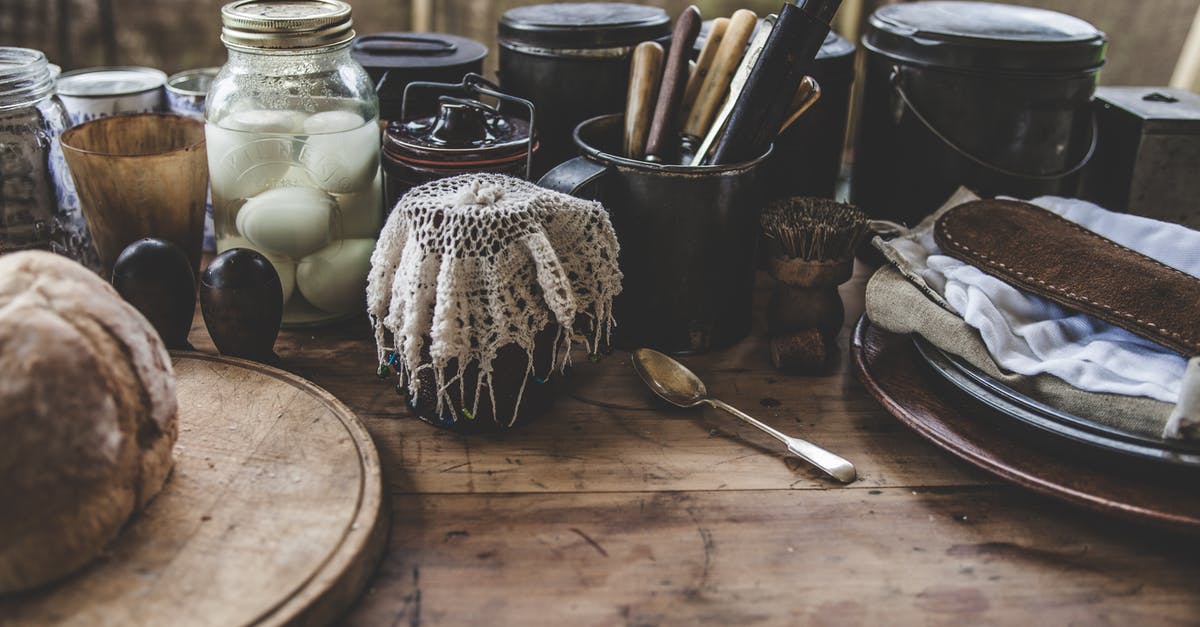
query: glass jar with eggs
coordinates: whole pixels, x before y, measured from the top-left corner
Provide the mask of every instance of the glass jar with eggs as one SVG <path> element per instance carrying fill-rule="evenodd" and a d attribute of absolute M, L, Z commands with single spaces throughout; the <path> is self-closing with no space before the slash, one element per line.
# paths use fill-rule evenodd
<path fill-rule="evenodd" d="M 379 158 L 380 136 L 378 99 L 366 71 L 349 56 L 353 35 L 350 5 L 338 0 L 238 0 L 222 7 L 223 39 L 229 58 L 212 84 L 206 104 L 206 131 L 217 249 L 252 248 L 270 260 L 280 277 L 284 304 L 283 324 L 287 326 L 315 325 L 347 317 L 365 310 L 365 288 L 370 259 L 383 219 Z"/>

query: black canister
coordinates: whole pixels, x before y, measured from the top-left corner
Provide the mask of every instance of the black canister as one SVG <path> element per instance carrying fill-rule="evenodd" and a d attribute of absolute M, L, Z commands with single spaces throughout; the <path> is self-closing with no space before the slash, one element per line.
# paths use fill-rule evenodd
<path fill-rule="evenodd" d="M 355 39 L 351 52 L 352 57 L 365 68 L 376 86 L 380 101 L 381 120 L 399 120 L 405 87 L 411 82 L 418 81 L 446 83 L 459 83 L 467 73 L 481 74 L 484 59 L 487 55 L 487 46 L 472 39 L 450 34 L 393 32 L 361 36 Z M 429 116 L 436 108 L 436 98 L 426 97 L 409 104 L 415 111 Z"/>
<path fill-rule="evenodd" d="M 505 114 L 500 109 L 471 98 L 460 98 L 446 95 L 438 96 L 439 107 L 435 115 L 391 122 L 386 130 L 383 141 L 384 192 L 386 207 L 392 208 L 402 195 L 413 187 L 432 180 L 476 172 L 495 172 L 528 179 L 533 158 L 538 152 L 537 136 L 531 137 L 528 119 L 534 115 L 530 104 L 502 94 L 478 75 L 469 73 L 462 84 L 415 83 L 408 91 L 411 101 L 422 86 L 494 97 L 503 102 L 527 106 L 525 119 Z"/>
<path fill-rule="evenodd" d="M 767 192 L 770 198 L 783 198 L 797 196 L 812 196 L 830 198 L 834 196 L 842 159 L 854 72 L 854 56 L 856 48 L 853 43 L 831 32 L 826 38 L 813 64 L 811 74 L 820 88 L 821 96 L 798 120 L 777 137 L 772 156 L 767 165 Z"/>
<path fill-rule="evenodd" d="M 980 2 L 938 1 L 890 5 L 880 8 L 871 17 L 862 41 L 866 54 L 863 106 L 857 130 L 850 198 L 872 216 L 912 224 L 938 207 L 961 184 L 985 195 L 1006 194 L 1025 198 L 1044 194 L 1075 195 L 1079 173 L 1095 149 L 1096 133 L 1090 103 L 1107 47 L 1104 34 L 1081 19 L 1046 10 Z"/>
<path fill-rule="evenodd" d="M 623 348 L 647 347 L 673 354 L 695 354 L 726 348 L 746 336 L 751 329 L 756 247 L 760 231 L 759 215 L 763 202 L 762 172 L 771 150 L 748 163 L 690 166 L 655 163 L 621 157 L 623 115 L 611 114 L 584 121 L 576 129 L 573 137 L 582 155 L 555 167 L 538 181 L 542 187 L 599 200 L 607 210 L 620 245 L 619 265 L 623 275 L 621 292 L 614 301 L 613 345 Z"/>
<path fill-rule="evenodd" d="M 601 114 L 618 112 L 624 109 L 629 77 L 629 58 L 634 46 L 646 40 L 670 41 L 670 19 L 661 8 L 621 3 L 572 3 L 526 6 L 505 11 L 499 22 L 499 83 L 505 92 L 533 101 L 538 111 L 538 133 L 543 145 L 534 169 L 536 175 L 577 154 L 571 134 L 577 123 Z"/>

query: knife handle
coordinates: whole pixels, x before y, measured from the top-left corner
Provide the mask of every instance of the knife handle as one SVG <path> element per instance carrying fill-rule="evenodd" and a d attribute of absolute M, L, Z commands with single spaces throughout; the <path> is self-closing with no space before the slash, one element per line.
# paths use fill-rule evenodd
<path fill-rule="evenodd" d="M 646 146 L 646 159 L 653 161 L 663 161 L 672 150 L 670 139 L 678 130 L 678 112 L 688 78 L 688 58 L 700 30 L 702 18 L 699 10 L 695 5 L 691 5 L 678 17 L 675 25 L 650 128 Z"/>
<path fill-rule="evenodd" d="M 779 134 L 783 133 L 793 124 L 820 99 L 822 93 L 819 84 L 810 76 L 805 76 L 793 99 L 791 106 L 791 111 L 779 130 Z"/>
<path fill-rule="evenodd" d="M 745 52 L 746 47 L 758 23 L 757 15 L 752 11 L 745 9 L 739 9 L 732 16 L 724 37 L 719 46 L 708 74 L 705 78 L 684 128 L 684 134 L 701 137 L 706 134 L 721 104 L 725 98 L 731 80 Z"/>
<path fill-rule="evenodd" d="M 631 72 L 626 104 L 623 148 L 625 156 L 634 159 L 641 159 L 645 156 L 646 141 L 649 130 L 653 108 L 660 82 L 664 53 L 662 46 L 656 42 L 648 41 L 637 45 L 633 52 L 631 62 Z"/>
<path fill-rule="evenodd" d="M 695 69 L 690 75 L 681 106 L 681 118 L 686 119 L 690 114 L 693 105 L 703 83 L 711 68 L 713 60 L 730 22 L 729 18 L 723 17 L 714 19 L 704 44 L 695 62 Z"/>

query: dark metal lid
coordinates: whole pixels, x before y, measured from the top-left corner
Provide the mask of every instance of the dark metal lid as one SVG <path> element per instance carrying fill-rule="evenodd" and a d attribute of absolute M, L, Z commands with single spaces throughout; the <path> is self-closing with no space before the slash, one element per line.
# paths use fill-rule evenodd
<path fill-rule="evenodd" d="M 514 161 L 524 157 L 529 149 L 529 126 L 526 120 L 505 116 L 492 107 L 476 100 L 445 96 L 440 96 L 438 115 L 391 123 L 387 129 L 384 142 L 387 154 L 396 159 L 431 165 L 442 163 L 456 164 L 485 162 L 489 163 Z"/>
<path fill-rule="evenodd" d="M 354 42 L 351 49 L 352 57 L 369 71 L 374 70 L 442 68 L 463 67 L 457 78 L 461 78 L 461 74 L 478 65 L 487 55 L 487 48 L 483 44 L 468 38 L 450 34 L 436 33 L 421 33 L 392 32 L 360 36 Z"/>
<path fill-rule="evenodd" d="M 1142 121 L 1142 133 L 1147 134 L 1200 134 L 1200 95 L 1187 90 L 1165 87 L 1101 87 L 1096 90 L 1095 98 L 1097 106 L 1124 110 Z"/>
<path fill-rule="evenodd" d="M 502 43 L 517 44 L 533 47 L 576 49 L 609 48 L 632 46 L 644 41 L 659 39 L 670 34 L 670 18 L 662 8 L 623 3 L 564 3 L 535 5 L 510 9 L 503 14 L 499 22 L 499 38 Z"/>
<path fill-rule="evenodd" d="M 983 2 L 932 1 L 889 5 L 880 8 L 870 17 L 862 45 L 870 50 L 914 64 L 969 70 L 1047 74 L 1096 70 L 1105 63 L 1106 35 L 1087 22 L 1065 14 L 1041 9 Z"/>

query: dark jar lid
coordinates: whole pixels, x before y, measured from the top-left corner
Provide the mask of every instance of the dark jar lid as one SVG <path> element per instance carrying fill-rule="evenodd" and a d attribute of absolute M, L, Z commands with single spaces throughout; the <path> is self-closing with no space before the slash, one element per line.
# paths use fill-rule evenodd
<path fill-rule="evenodd" d="M 519 118 L 505 116 L 488 105 L 475 100 L 445 96 L 440 96 L 437 115 L 409 120 L 392 122 L 385 131 L 384 146 L 386 156 L 398 161 L 429 167 L 447 166 L 460 167 L 477 165 L 482 168 L 511 162 L 525 158 L 529 150 L 537 150 L 536 141 L 530 146 L 530 134 L 528 122 Z"/>
<path fill-rule="evenodd" d="M 1098 70 L 1104 64 L 1106 45 L 1105 35 L 1088 22 L 1066 14 L 1034 8 L 981 2 L 932 1 L 889 5 L 880 8 L 870 17 L 862 45 L 870 50 L 913 64 L 971 71 L 988 71 L 1045 74 L 1091 72 Z"/>
<path fill-rule="evenodd" d="M 618 48 L 632 46 L 647 40 L 657 40 L 670 35 L 670 18 L 662 8 L 623 3 L 562 3 L 536 5 L 510 9 L 503 14 L 499 22 L 499 39 L 502 44 L 515 44 L 536 48 L 569 49 Z"/>

